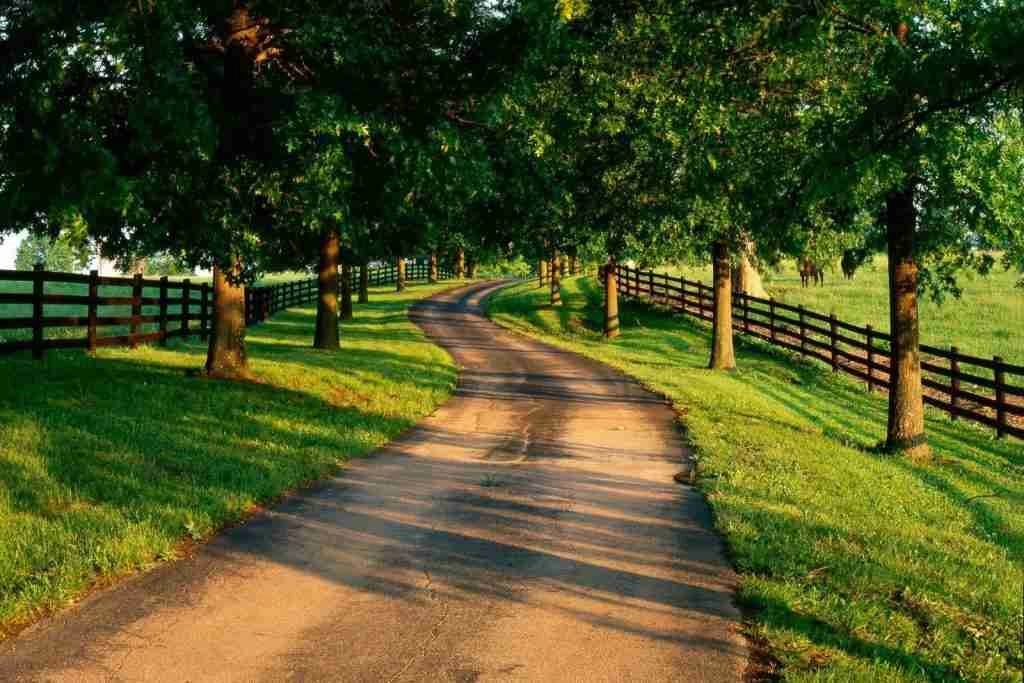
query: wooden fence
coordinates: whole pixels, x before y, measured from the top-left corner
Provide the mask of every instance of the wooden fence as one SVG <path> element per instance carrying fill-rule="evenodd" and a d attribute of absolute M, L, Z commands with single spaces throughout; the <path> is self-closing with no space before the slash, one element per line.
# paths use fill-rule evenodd
<path fill-rule="evenodd" d="M 316 278 L 289 282 L 261 287 L 251 287 L 246 289 L 246 326 L 253 325 L 264 321 L 281 310 L 315 300 L 318 295 L 318 282 Z M 368 272 L 368 282 L 370 287 L 384 286 L 397 283 L 397 265 L 393 263 L 378 267 L 369 267 Z M 406 281 L 425 281 L 429 279 L 429 264 L 417 262 L 406 264 Z M 352 290 L 354 296 L 359 293 L 358 267 L 352 270 Z M 439 268 L 439 279 L 444 280 L 453 278 L 451 270 L 446 268 Z"/>
<path fill-rule="evenodd" d="M 133 277 L 100 277 L 95 270 L 88 275 L 45 271 L 38 265 L 33 271 L 0 270 L 0 282 L 16 283 L 14 288 L 23 287 L 24 291 L 0 292 L 0 303 L 16 310 L 13 315 L 0 316 L 0 352 L 31 350 L 35 358 L 40 359 L 47 348 L 85 348 L 91 350 L 105 346 L 127 345 L 133 347 L 149 342 L 165 343 L 169 338 L 196 335 L 204 337 L 208 334 L 213 292 L 208 284 L 193 284 L 188 280 L 171 282 L 167 278 L 145 279 L 140 274 Z M 60 315 L 47 315 L 49 306 L 61 306 Z M 84 337 L 69 336 L 70 331 L 77 328 L 85 329 Z M 47 330 L 57 330 L 59 335 L 47 335 Z"/>
<path fill-rule="evenodd" d="M 0 270 L 0 284 L 16 291 L 0 291 L 0 353 L 31 349 L 34 358 L 41 359 L 46 349 L 84 348 L 90 350 L 107 346 L 131 346 L 154 342 L 165 344 L 170 338 L 194 336 L 207 339 L 211 325 L 213 297 L 212 286 L 207 283 L 193 283 L 188 279 L 171 282 L 168 278 L 148 279 L 139 274 L 132 277 L 100 276 L 95 270 L 87 275 L 46 271 L 39 265 L 32 271 Z M 316 300 L 318 290 L 316 278 L 246 289 L 246 325 L 255 324 L 284 309 Z M 370 287 L 397 283 L 397 266 L 392 265 L 368 269 Z M 428 280 L 430 267 L 425 263 L 407 264 L 406 280 Z M 449 269 L 439 269 L 442 280 L 452 277 Z M 353 274 L 353 290 L 357 293 L 359 284 L 356 269 Z"/>
<path fill-rule="evenodd" d="M 865 382 L 869 391 L 889 389 L 891 335 L 867 325 L 862 327 L 839 320 L 835 315 L 824 315 L 805 308 L 735 292 L 733 299 L 733 325 L 735 330 L 763 341 L 824 362 L 835 372 L 844 372 Z M 1001 437 L 1007 435 L 1024 438 L 1024 366 L 1011 364 L 998 357 L 987 359 L 961 353 L 956 347 L 944 349 L 921 344 L 923 380 L 926 403 L 950 414 L 954 419 L 962 418 L 990 426 Z M 645 299 L 707 321 L 713 320 L 713 288 L 702 283 L 619 265 L 616 269 L 620 291 L 624 296 Z M 603 267 L 598 276 L 603 281 Z"/>

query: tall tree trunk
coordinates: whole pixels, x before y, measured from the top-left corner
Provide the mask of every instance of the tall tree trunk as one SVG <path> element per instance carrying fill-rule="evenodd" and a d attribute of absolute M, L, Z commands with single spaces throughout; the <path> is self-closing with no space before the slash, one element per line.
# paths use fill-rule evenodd
<path fill-rule="evenodd" d="M 620 333 L 619 308 L 616 268 L 616 262 L 614 258 L 609 258 L 605 271 L 604 336 L 609 339 L 618 337 Z"/>
<path fill-rule="evenodd" d="M 315 331 L 314 348 L 326 350 L 339 350 L 338 315 L 339 276 L 338 271 L 340 255 L 340 243 L 337 228 L 327 229 L 321 236 L 318 272 L 318 300 Z"/>
<path fill-rule="evenodd" d="M 574 250 L 569 257 L 569 272 L 571 276 L 575 276 L 579 274 L 579 270 L 578 257 Z"/>
<path fill-rule="evenodd" d="M 713 318 L 711 352 L 709 368 L 715 370 L 734 370 L 736 366 L 733 342 L 732 311 L 732 286 L 730 257 L 726 243 L 721 241 L 715 243 L 712 250 L 713 256 Z"/>
<path fill-rule="evenodd" d="M 341 309 L 340 318 L 344 321 L 349 321 L 353 319 L 352 279 L 352 270 L 351 266 L 347 261 L 343 261 L 341 267 L 342 271 L 341 280 Z"/>
<path fill-rule="evenodd" d="M 364 259 L 360 264 L 359 269 L 359 287 L 358 302 L 362 304 L 369 302 L 369 296 L 368 292 L 369 282 L 369 268 L 367 260 Z"/>
<path fill-rule="evenodd" d="M 438 262 L 438 257 L 436 251 L 430 254 L 429 261 L 429 281 L 431 284 L 435 284 L 439 281 Z"/>
<path fill-rule="evenodd" d="M 559 251 L 555 249 L 552 256 L 551 278 L 550 299 L 551 306 L 561 306 L 561 293 L 560 289 L 562 273 L 562 261 Z"/>
<path fill-rule="evenodd" d="M 905 189 L 888 195 L 886 212 L 889 267 L 890 327 L 892 338 L 892 362 L 890 370 L 891 383 L 888 408 L 887 449 L 900 452 L 912 458 L 927 458 L 931 452 L 926 442 L 919 341 L 918 292 L 918 267 L 915 257 L 915 234 L 917 222 L 915 200 L 915 186 L 912 180 Z"/>
<path fill-rule="evenodd" d="M 476 258 L 472 256 L 467 257 L 467 277 L 474 280 L 477 276 L 478 263 Z"/>
<path fill-rule="evenodd" d="M 732 287 L 734 292 L 741 293 L 760 298 L 768 298 L 761 276 L 751 263 L 749 255 L 753 253 L 753 245 L 749 240 L 742 243 L 739 257 L 732 271 Z"/>
<path fill-rule="evenodd" d="M 542 257 L 539 261 L 538 267 L 539 283 L 539 287 L 543 288 L 547 285 L 548 269 L 548 264 L 547 259 Z"/>
<path fill-rule="evenodd" d="M 399 256 L 396 260 L 396 270 L 397 276 L 396 287 L 396 291 L 401 292 L 406 289 L 406 265 L 404 257 Z"/>
<path fill-rule="evenodd" d="M 229 379 L 248 379 L 252 376 L 248 366 L 245 344 L 245 288 L 237 279 L 241 274 L 241 264 L 236 261 L 231 267 L 235 282 L 230 281 L 226 272 L 215 262 L 213 269 L 213 316 L 205 369 L 208 376 Z"/>
<path fill-rule="evenodd" d="M 457 280 L 461 280 L 465 278 L 466 266 L 466 260 L 465 251 L 462 247 L 458 247 L 456 254 L 456 258 L 455 277 Z"/>

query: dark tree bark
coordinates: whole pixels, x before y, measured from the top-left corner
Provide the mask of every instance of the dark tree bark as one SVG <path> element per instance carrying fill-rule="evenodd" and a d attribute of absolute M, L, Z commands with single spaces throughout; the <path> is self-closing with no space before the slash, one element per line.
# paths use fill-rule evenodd
<path fill-rule="evenodd" d="M 431 284 L 435 284 L 439 281 L 438 262 L 438 257 L 436 252 L 431 252 L 429 259 L 429 281 Z"/>
<path fill-rule="evenodd" d="M 367 260 L 363 260 L 360 264 L 359 269 L 359 286 L 358 303 L 369 303 L 369 298 L 368 290 L 369 284 L 369 269 Z"/>
<path fill-rule="evenodd" d="M 604 336 L 609 339 L 618 337 L 620 333 L 619 308 L 616 268 L 616 262 L 614 258 L 609 258 L 605 271 Z"/>
<path fill-rule="evenodd" d="M 210 335 L 205 369 L 207 376 L 228 379 L 248 379 L 252 377 L 248 364 L 244 340 L 245 336 L 245 289 L 238 279 L 241 274 L 241 263 L 235 262 L 232 267 L 232 279 L 228 279 L 228 274 L 215 262 L 213 270 L 213 290 L 212 327 Z"/>
<path fill-rule="evenodd" d="M 467 277 L 474 280 L 477 276 L 478 263 L 475 257 L 469 256 L 471 257 L 467 257 Z"/>
<path fill-rule="evenodd" d="M 340 241 L 337 229 L 332 228 L 321 234 L 318 274 L 318 300 L 314 344 L 316 349 L 333 350 L 339 349 L 338 316 L 338 305 L 339 283 L 338 269 L 340 256 Z"/>
<path fill-rule="evenodd" d="M 716 242 L 712 248 L 714 269 L 713 296 L 713 317 L 710 369 L 730 371 L 736 369 L 733 340 L 732 313 L 732 285 L 730 256 L 725 242 Z"/>
<path fill-rule="evenodd" d="M 539 288 L 543 288 L 547 285 L 548 271 L 548 263 L 546 258 L 541 258 L 538 265 L 539 283 Z"/>
<path fill-rule="evenodd" d="M 456 256 L 455 279 L 460 280 L 465 279 L 466 267 L 466 261 L 465 250 L 461 247 L 457 249 Z"/>
<path fill-rule="evenodd" d="M 561 294 L 560 289 L 562 273 L 562 263 L 559 251 L 555 249 L 552 256 L 550 302 L 552 306 L 561 306 Z"/>
<path fill-rule="evenodd" d="M 575 276 L 579 274 L 579 270 L 578 257 L 574 250 L 569 257 L 569 272 L 571 276 Z"/>
<path fill-rule="evenodd" d="M 914 202 L 915 186 L 912 180 L 904 190 L 890 194 L 887 198 L 886 216 L 889 266 L 890 327 L 892 336 L 892 364 L 890 370 L 891 383 L 888 408 L 887 449 L 899 452 L 913 458 L 928 458 L 931 452 L 926 442 L 921 369 L 918 306 L 918 265 L 915 258 L 915 234 L 917 223 L 917 214 Z"/>
<path fill-rule="evenodd" d="M 340 318 L 344 321 L 349 321 L 353 319 L 352 279 L 352 269 L 350 263 L 342 261 L 341 288 L 341 309 Z"/>
<path fill-rule="evenodd" d="M 406 289 L 406 265 L 404 257 L 399 256 L 396 260 L 396 270 L 397 274 L 396 291 L 401 292 Z"/>

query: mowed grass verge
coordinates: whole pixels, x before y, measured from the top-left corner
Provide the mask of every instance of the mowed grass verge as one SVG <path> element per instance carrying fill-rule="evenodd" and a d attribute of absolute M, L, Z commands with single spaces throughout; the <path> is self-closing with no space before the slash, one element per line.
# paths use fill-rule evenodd
<path fill-rule="evenodd" d="M 599 335 L 602 291 L 592 278 L 574 278 L 563 283 L 564 307 L 551 309 L 546 292 L 529 283 L 500 292 L 489 301 L 489 316 L 506 327 L 618 367 L 673 400 L 699 461 L 699 485 L 707 496 L 742 579 L 739 599 L 750 609 L 752 634 L 766 640 L 788 681 L 1021 681 L 1024 572 L 1024 443 L 996 440 L 989 433 L 929 412 L 928 427 L 938 464 L 924 465 L 877 453 L 875 446 L 884 436 L 887 404 L 881 395 L 869 395 L 861 385 L 755 343 L 738 342 L 739 373 L 708 372 L 709 331 L 694 320 L 636 303 L 622 305 L 622 338 L 608 343 Z"/>
<path fill-rule="evenodd" d="M 202 539 L 223 525 L 244 516 L 257 505 L 305 482 L 332 474 L 340 464 L 387 442 L 443 402 L 451 394 L 457 374 L 452 360 L 407 320 L 406 309 L 416 300 L 454 286 L 450 283 L 413 285 L 401 295 L 387 289 L 371 290 L 371 303 L 356 305 L 354 321 L 342 324 L 342 351 L 334 353 L 312 350 L 315 305 L 291 309 L 248 331 L 248 352 L 258 383 L 231 383 L 186 376 L 185 371 L 203 367 L 206 346 L 197 341 L 160 348 L 102 350 L 93 357 L 81 352 L 50 352 L 41 363 L 24 354 L 0 358 L 0 560 L 0 634 L 78 597 L 94 583 L 174 558 L 184 539 Z"/>

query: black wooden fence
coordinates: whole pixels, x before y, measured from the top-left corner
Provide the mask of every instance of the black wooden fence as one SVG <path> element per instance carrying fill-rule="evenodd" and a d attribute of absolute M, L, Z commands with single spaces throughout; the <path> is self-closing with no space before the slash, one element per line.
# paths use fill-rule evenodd
<path fill-rule="evenodd" d="M 886 390 L 890 387 L 891 336 L 886 332 L 841 321 L 834 315 L 824 315 L 808 309 L 736 292 L 733 297 L 733 327 L 739 332 L 825 363 L 835 372 L 844 372 L 865 382 L 869 391 Z M 999 357 L 987 359 L 961 353 L 957 347 L 944 349 L 921 344 L 925 402 L 950 414 L 954 419 L 963 418 L 992 427 L 999 436 L 1010 435 L 1024 439 L 1024 366 L 1009 363 Z M 713 320 L 713 288 L 702 283 L 619 265 L 616 269 L 620 291 L 625 296 L 645 299 L 707 321 Z M 603 281 L 603 267 L 598 276 Z"/>
<path fill-rule="evenodd" d="M 131 346 L 154 342 L 165 344 L 170 338 L 196 336 L 207 339 L 212 319 L 213 290 L 209 283 L 193 283 L 188 279 L 172 281 L 165 277 L 157 279 L 145 278 L 140 274 L 130 277 L 100 276 L 95 270 L 87 275 L 47 271 L 38 266 L 32 271 L 0 270 L 0 286 L 13 291 L 0 291 L 0 353 L 31 349 L 34 358 L 41 359 L 46 349 L 81 348 L 92 350 L 107 346 Z M 317 295 L 317 279 L 309 279 L 259 287 L 246 287 L 246 325 L 255 324 L 284 309 L 314 300 Z M 397 266 L 393 264 L 368 271 L 370 287 L 397 283 Z M 405 278 L 410 281 L 429 279 L 429 266 L 425 263 L 409 263 Z M 441 279 L 451 279 L 450 269 L 439 269 Z M 353 291 L 358 292 L 357 268 L 353 270 Z"/>

